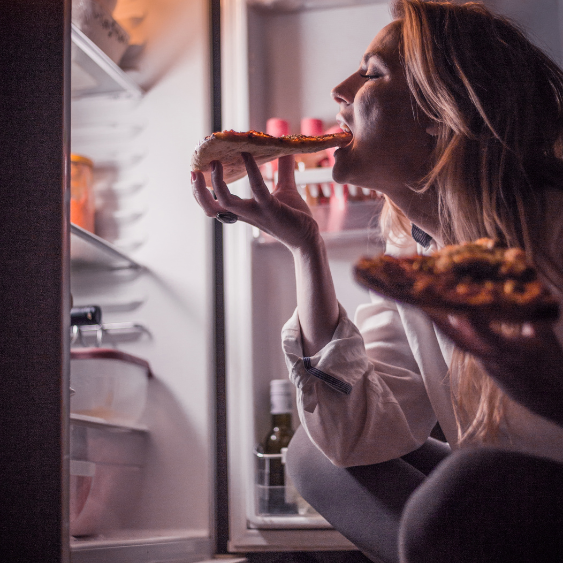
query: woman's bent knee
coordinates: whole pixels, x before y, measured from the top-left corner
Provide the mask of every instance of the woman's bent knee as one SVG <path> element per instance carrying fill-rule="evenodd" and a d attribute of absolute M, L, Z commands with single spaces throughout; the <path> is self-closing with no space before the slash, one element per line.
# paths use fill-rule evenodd
<path fill-rule="evenodd" d="M 563 547 L 559 531 L 563 522 L 563 466 L 555 462 L 518 453 L 487 449 L 457 452 L 446 460 L 412 496 L 405 509 L 400 526 L 400 542 L 401 560 L 409 563 L 440 562 L 479 563 L 549 561 L 548 554 Z"/>
<path fill-rule="evenodd" d="M 323 488 L 321 487 L 319 492 L 317 485 L 323 472 L 323 466 L 331 463 L 317 448 L 310 440 L 302 426 L 300 426 L 295 433 L 289 445 L 286 460 L 286 471 L 288 476 L 295 487 L 304 499 L 314 506 L 316 497 Z"/>

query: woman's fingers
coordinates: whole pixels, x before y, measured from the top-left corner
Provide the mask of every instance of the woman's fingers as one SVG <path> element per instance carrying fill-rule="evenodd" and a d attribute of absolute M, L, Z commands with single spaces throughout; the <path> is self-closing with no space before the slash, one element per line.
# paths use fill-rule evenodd
<path fill-rule="evenodd" d="M 491 331 L 489 324 L 465 315 L 456 315 L 434 309 L 425 309 L 425 311 L 430 317 L 437 327 L 460 347 L 473 354 L 482 357 L 490 355 L 498 344 L 498 336 Z"/>
<path fill-rule="evenodd" d="M 226 195 L 231 196 L 227 188 L 227 194 L 223 193 L 222 196 L 223 201 L 214 198 L 211 191 L 207 188 L 204 176 L 201 172 L 192 172 L 192 184 L 194 196 L 199 205 L 203 208 L 207 216 L 214 217 L 222 223 L 235 223 L 239 218 L 239 216 L 226 208 L 225 204 Z M 231 205 L 230 209 L 236 208 L 236 205 Z M 236 198 L 236 201 L 241 199 Z M 211 180 L 216 182 L 216 180 Z"/>
<path fill-rule="evenodd" d="M 295 188 L 295 160 L 294 155 L 288 155 L 279 158 L 278 163 L 278 180 L 277 189 L 291 188 Z"/>
<path fill-rule="evenodd" d="M 223 211 L 223 209 L 219 203 L 214 198 L 211 192 L 207 187 L 203 173 L 198 171 L 196 172 L 192 172 L 192 186 L 194 197 L 207 216 L 211 217 L 215 217 L 217 213 Z"/>
<path fill-rule="evenodd" d="M 211 178 L 214 192 L 220 205 L 226 208 L 230 207 L 235 201 L 235 197 L 230 192 L 226 184 L 223 179 L 223 167 L 220 161 L 211 161 Z"/>
<path fill-rule="evenodd" d="M 246 169 L 249 177 L 250 185 L 255 200 L 259 203 L 266 203 L 270 200 L 271 195 L 264 181 L 258 166 L 250 153 L 240 153 L 245 163 Z"/>
<path fill-rule="evenodd" d="M 552 323 L 544 322 L 513 324 L 497 322 L 480 315 L 454 315 L 431 309 L 424 309 L 437 326 L 451 339 L 459 346 L 482 359 L 515 356 L 528 353 L 549 341 L 553 333 Z"/>

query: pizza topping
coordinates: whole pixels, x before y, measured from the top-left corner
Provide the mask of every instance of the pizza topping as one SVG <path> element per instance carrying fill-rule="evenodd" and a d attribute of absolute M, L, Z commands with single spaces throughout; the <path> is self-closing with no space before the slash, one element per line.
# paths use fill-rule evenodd
<path fill-rule="evenodd" d="M 369 288 L 395 299 L 417 305 L 454 310 L 487 310 L 488 313 L 504 319 L 527 320 L 542 318 L 556 318 L 558 314 L 558 304 L 538 278 L 536 270 L 527 262 L 525 252 L 518 248 L 503 248 L 490 239 L 481 239 L 472 243 L 447 246 L 429 256 L 416 256 L 399 258 L 383 255 L 374 259 L 364 258 L 359 261 L 355 271 L 358 281 Z"/>

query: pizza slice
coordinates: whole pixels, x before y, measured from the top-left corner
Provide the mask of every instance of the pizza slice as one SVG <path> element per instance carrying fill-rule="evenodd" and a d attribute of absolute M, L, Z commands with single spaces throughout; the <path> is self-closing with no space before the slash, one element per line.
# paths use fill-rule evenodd
<path fill-rule="evenodd" d="M 247 173 L 241 153 L 246 152 L 252 154 L 259 166 L 285 155 L 295 154 L 312 153 L 335 147 L 344 146 L 352 140 L 352 135 L 348 132 L 341 132 L 319 136 L 289 135 L 276 137 L 257 131 L 238 132 L 231 130 L 214 133 L 205 138 L 196 148 L 191 161 L 191 168 L 195 171 L 203 171 L 207 186 L 211 187 L 211 162 L 217 160 L 222 163 L 224 182 L 229 183 L 244 177 Z"/>
<path fill-rule="evenodd" d="M 401 302 L 455 313 L 481 311 L 493 320 L 517 323 L 544 320 L 555 321 L 559 315 L 559 304 L 546 287 L 538 278 L 536 269 L 528 263 L 524 251 L 518 248 L 503 248 L 490 239 L 480 239 L 472 243 L 447 246 L 429 256 L 418 255 L 398 258 L 385 255 L 374 258 L 361 258 L 354 268 L 355 279 L 364 287 Z"/>

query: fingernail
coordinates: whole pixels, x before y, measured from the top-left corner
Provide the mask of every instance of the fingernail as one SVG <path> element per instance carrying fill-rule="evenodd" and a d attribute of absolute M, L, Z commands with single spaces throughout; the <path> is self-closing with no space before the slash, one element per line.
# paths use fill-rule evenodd
<path fill-rule="evenodd" d="M 210 164 L 212 172 L 214 172 L 216 170 L 217 166 L 217 161 L 212 161 Z"/>
<path fill-rule="evenodd" d="M 194 171 L 191 171 L 191 182 L 194 183 L 196 178 L 196 175 Z"/>

